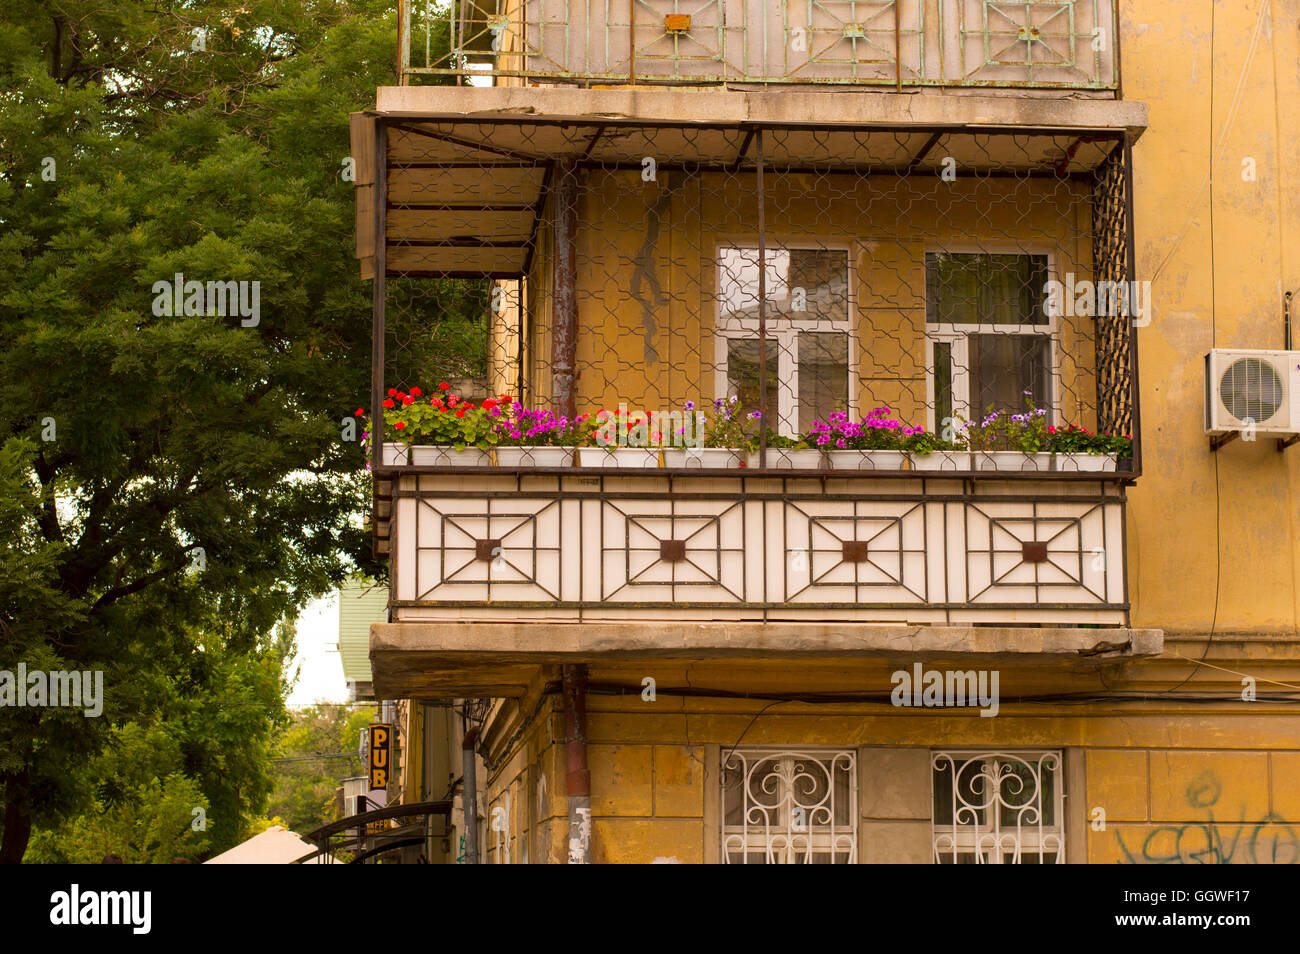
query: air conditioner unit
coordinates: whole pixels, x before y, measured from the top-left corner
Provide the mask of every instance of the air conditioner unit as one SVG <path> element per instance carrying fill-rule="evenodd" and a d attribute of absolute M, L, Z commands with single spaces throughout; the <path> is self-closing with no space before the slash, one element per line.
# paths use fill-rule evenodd
<path fill-rule="evenodd" d="M 1216 349 L 1206 354 L 1206 433 L 1219 435 L 1252 429 L 1257 433 L 1300 434 L 1300 351 L 1271 351 L 1228 349 Z"/>

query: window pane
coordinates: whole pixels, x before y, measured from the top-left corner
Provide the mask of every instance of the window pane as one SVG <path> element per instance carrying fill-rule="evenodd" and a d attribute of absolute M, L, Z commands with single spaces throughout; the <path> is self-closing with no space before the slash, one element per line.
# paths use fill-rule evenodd
<path fill-rule="evenodd" d="M 1050 407 L 1049 372 L 1050 339 L 1044 335 L 975 334 L 970 336 L 971 415 L 976 418 L 990 410 L 1018 412 L 1025 410 L 1029 399 L 1039 408 Z"/>
<path fill-rule="evenodd" d="M 848 410 L 848 334 L 835 332 L 806 332 L 800 334 L 798 340 L 798 379 L 799 383 L 797 427 L 800 433 L 806 432 L 815 419 L 827 420 L 831 412 Z"/>
<path fill-rule="evenodd" d="M 746 413 L 760 409 L 759 374 L 759 341 L 755 338 L 730 338 L 728 342 L 727 363 L 728 395 L 738 395 L 741 410 Z M 768 415 L 773 417 L 778 413 L 777 392 L 779 351 L 776 341 L 769 339 L 766 343 L 766 393 L 768 408 Z"/>
<path fill-rule="evenodd" d="M 844 320 L 848 315 L 848 252 L 841 250 L 767 248 L 765 252 L 767 305 L 765 315 L 767 319 Z M 720 249 L 718 263 L 719 314 L 721 318 L 758 320 L 758 250 L 750 246 Z"/>
<path fill-rule="evenodd" d="M 953 416 L 952 403 L 952 347 L 950 342 L 934 342 L 934 382 L 935 404 L 935 428 L 937 432 L 942 433 L 944 422 Z"/>
<path fill-rule="evenodd" d="M 1044 288 L 1047 278 L 1047 258 L 1043 255 L 998 255 L 971 253 L 926 253 L 926 274 L 927 321 L 933 323 L 984 324 L 1045 324 L 1047 320 L 1044 308 Z"/>

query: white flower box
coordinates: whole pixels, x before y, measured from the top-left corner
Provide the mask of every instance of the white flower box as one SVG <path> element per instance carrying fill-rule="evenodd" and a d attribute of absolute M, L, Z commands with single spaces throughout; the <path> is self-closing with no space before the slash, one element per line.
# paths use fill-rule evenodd
<path fill-rule="evenodd" d="M 825 465 L 823 452 L 814 448 L 789 448 L 767 447 L 766 452 L 767 469 L 800 470 L 822 470 Z M 759 453 L 755 451 L 745 454 L 746 468 L 755 469 L 759 467 Z"/>
<path fill-rule="evenodd" d="M 903 470 L 906 455 L 904 451 L 884 450 L 832 450 L 827 453 L 831 470 L 881 470 L 892 471 Z"/>
<path fill-rule="evenodd" d="M 475 447 L 467 447 L 461 451 L 449 446 L 423 446 L 417 445 L 410 448 L 410 464 L 420 466 L 460 467 L 477 466 L 487 466 L 491 463 L 488 453 Z"/>
<path fill-rule="evenodd" d="M 578 466 L 588 468 L 623 469 L 650 469 L 659 467 L 660 453 L 657 448 L 585 447 L 578 449 Z"/>
<path fill-rule="evenodd" d="M 971 454 L 975 470 L 986 471 L 1030 471 L 1047 472 L 1052 470 L 1053 455 L 1049 453 L 1034 453 L 1019 451 L 973 451 Z"/>
<path fill-rule="evenodd" d="M 562 446 L 500 446 L 495 449 L 496 465 L 503 467 L 538 467 L 557 468 L 570 466 L 573 460 L 574 448 Z"/>
<path fill-rule="evenodd" d="M 741 457 L 741 451 L 731 448 L 665 448 L 663 452 L 664 466 L 668 468 L 699 469 L 733 469 L 738 467 Z"/>
<path fill-rule="evenodd" d="M 937 450 L 928 454 L 908 453 L 912 469 L 918 471 L 966 471 L 971 469 L 970 452 L 964 451 Z"/>
<path fill-rule="evenodd" d="M 1118 455 L 1084 454 L 1058 454 L 1056 462 L 1056 470 L 1063 472 L 1116 472 Z"/>

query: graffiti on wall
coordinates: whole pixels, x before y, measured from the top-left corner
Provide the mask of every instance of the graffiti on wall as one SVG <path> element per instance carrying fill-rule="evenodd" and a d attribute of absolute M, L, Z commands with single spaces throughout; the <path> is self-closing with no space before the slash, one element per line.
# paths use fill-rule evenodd
<path fill-rule="evenodd" d="M 1139 844 L 1130 832 L 1132 844 L 1126 843 L 1122 831 L 1114 831 L 1123 856 L 1121 863 L 1134 864 L 1294 864 L 1300 861 L 1300 839 L 1291 823 L 1271 812 L 1256 820 L 1247 820 L 1244 805 L 1237 813 L 1237 819 L 1232 821 L 1216 818 L 1215 811 L 1222 794 L 1222 786 L 1214 772 L 1206 771 L 1191 781 L 1186 788 L 1187 803 L 1196 812 L 1205 812 L 1206 821 L 1164 825 L 1152 829 Z"/>

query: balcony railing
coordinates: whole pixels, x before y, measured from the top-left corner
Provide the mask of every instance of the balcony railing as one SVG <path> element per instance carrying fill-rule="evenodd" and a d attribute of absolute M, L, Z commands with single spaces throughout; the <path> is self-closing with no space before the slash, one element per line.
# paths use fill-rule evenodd
<path fill-rule="evenodd" d="M 703 85 L 724 83 L 831 84 L 902 88 L 934 86 L 1118 90 L 1117 0 L 739 0 L 485 0 L 433 3 L 401 0 L 400 59 L 402 83 L 425 77 L 455 77 L 457 82 L 536 83 Z"/>
<path fill-rule="evenodd" d="M 831 621 L 918 624 L 1125 624 L 1127 615 L 1123 484 L 1099 480 L 972 480 L 936 475 L 906 479 L 857 477 L 727 477 L 523 474 L 445 474 L 398 477 L 393 503 L 392 590 L 393 622 L 454 619 L 580 621 L 659 618 L 754 621 Z"/>

